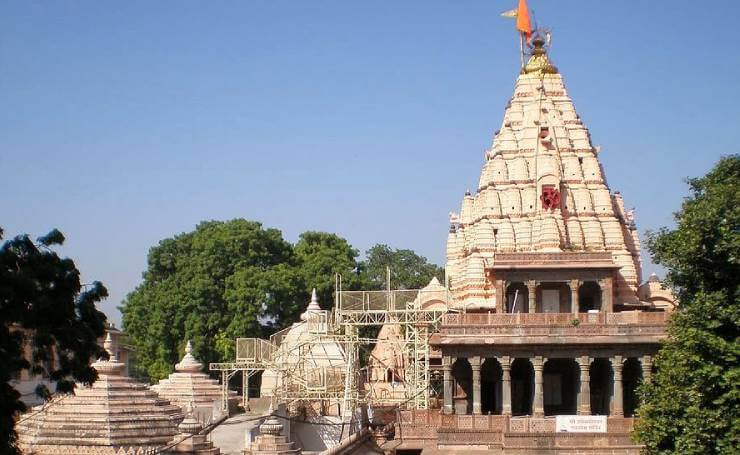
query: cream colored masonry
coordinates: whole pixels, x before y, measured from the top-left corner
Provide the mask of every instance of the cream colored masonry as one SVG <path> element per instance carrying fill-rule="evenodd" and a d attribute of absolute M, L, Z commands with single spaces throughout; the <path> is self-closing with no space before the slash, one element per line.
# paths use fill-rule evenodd
<path fill-rule="evenodd" d="M 588 131 L 581 121 L 565 89 L 561 75 L 538 72 L 518 76 L 513 99 L 507 104 L 501 129 L 495 134 L 491 148 L 486 155 L 476 195 L 466 194 L 459 214 L 450 214 L 452 226 L 447 241 L 447 272 L 456 306 L 497 307 L 494 286 L 486 283 L 485 269 L 494 259 L 495 252 L 609 251 L 620 268 L 615 276 L 615 302 L 637 302 L 637 287 L 641 280 L 640 245 L 632 213 L 626 211 L 620 194 L 610 192 Z M 543 210 L 539 197 L 543 185 L 554 185 L 561 193 L 560 207 L 553 210 Z"/>

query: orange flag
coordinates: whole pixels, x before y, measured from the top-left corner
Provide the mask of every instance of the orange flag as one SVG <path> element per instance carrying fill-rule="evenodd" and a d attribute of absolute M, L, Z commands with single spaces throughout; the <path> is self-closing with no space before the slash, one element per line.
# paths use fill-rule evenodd
<path fill-rule="evenodd" d="M 529 40 L 532 32 L 531 27 L 530 19 L 527 5 L 525 0 L 519 0 L 519 3 L 517 11 L 517 15 L 516 26 L 517 30 L 525 35 L 527 40 Z"/>

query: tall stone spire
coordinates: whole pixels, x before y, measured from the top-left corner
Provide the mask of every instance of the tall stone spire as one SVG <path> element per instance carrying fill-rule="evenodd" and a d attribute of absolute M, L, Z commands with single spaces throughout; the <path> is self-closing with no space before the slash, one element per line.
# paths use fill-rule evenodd
<path fill-rule="evenodd" d="M 548 56 L 546 40 L 540 33 L 532 37 L 531 56 L 518 76 L 511 100 L 507 103 L 501 127 L 494 135 L 492 145 L 486 153 L 477 191 L 464 197 L 459 215 L 454 213 L 449 217 L 452 223 L 447 242 L 447 272 L 455 304 L 469 308 L 491 309 L 498 305 L 494 284 L 484 278 L 488 268 L 494 265 L 497 253 L 531 253 L 610 252 L 613 262 L 620 267 L 614 278 L 617 302 L 637 302 L 636 292 L 640 277 L 639 241 L 631 215 L 625 214 L 621 196 L 610 192 L 598 157 L 599 149 L 592 144 L 589 132 L 581 120 L 567 92 L 561 75 Z"/>

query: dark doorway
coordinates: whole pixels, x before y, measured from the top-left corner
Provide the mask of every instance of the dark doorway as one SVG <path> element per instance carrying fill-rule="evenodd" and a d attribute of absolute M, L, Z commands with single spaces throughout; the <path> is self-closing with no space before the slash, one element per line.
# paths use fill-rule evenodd
<path fill-rule="evenodd" d="M 610 400 L 612 383 L 611 374 L 611 365 L 608 359 L 604 358 L 597 358 L 592 363 L 590 369 L 590 395 L 591 411 L 592 415 L 609 415 L 609 404 Z"/>
<path fill-rule="evenodd" d="M 575 359 L 549 359 L 545 364 L 543 372 L 543 389 L 544 409 L 545 415 L 575 415 L 577 410 L 577 397 L 580 371 Z"/>
<path fill-rule="evenodd" d="M 502 381 L 502 370 L 498 361 L 492 357 L 484 360 L 481 370 L 481 412 L 484 414 L 501 414 L 502 410 Z"/>
<path fill-rule="evenodd" d="M 517 358 L 512 362 L 511 371 L 511 384 L 512 414 L 515 416 L 528 415 L 532 415 L 532 404 L 534 388 L 534 372 L 529 359 L 523 358 Z"/>
<path fill-rule="evenodd" d="M 452 373 L 454 381 L 453 388 L 453 405 L 456 414 L 472 414 L 472 369 L 470 364 L 466 358 L 458 358 L 454 364 L 452 369 Z"/>
<path fill-rule="evenodd" d="M 636 391 L 638 386 L 642 379 L 642 371 L 638 359 L 634 358 L 629 358 L 624 362 L 623 373 L 623 386 L 624 408 L 624 417 L 633 417 L 636 409 L 639 405 L 639 400 Z"/>

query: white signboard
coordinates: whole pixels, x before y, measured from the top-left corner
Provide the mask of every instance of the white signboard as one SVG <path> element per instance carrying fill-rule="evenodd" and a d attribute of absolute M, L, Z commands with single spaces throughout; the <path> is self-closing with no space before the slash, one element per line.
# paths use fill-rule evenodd
<path fill-rule="evenodd" d="M 556 417 L 556 432 L 587 433 L 607 433 L 607 416 L 580 416 L 560 415 Z"/>

